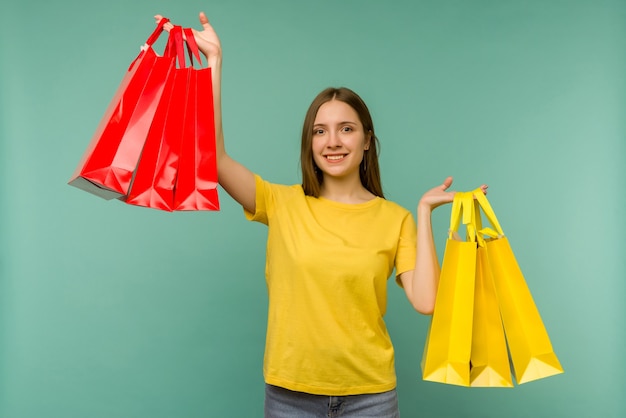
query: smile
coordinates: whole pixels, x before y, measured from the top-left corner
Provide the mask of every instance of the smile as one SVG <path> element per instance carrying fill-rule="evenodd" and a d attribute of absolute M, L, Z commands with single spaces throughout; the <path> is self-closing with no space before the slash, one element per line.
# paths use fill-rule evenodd
<path fill-rule="evenodd" d="M 339 155 L 328 155 L 324 156 L 327 160 L 332 161 L 339 161 L 344 159 L 347 154 L 343 154 Z"/>

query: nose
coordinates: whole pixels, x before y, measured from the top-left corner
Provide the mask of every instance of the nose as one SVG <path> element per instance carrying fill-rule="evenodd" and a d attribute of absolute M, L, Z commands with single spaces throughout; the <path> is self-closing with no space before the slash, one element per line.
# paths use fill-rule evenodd
<path fill-rule="evenodd" d="M 332 148 L 336 148 L 342 145 L 341 144 L 340 138 L 337 132 L 331 131 L 329 134 L 328 138 L 327 147 Z"/>

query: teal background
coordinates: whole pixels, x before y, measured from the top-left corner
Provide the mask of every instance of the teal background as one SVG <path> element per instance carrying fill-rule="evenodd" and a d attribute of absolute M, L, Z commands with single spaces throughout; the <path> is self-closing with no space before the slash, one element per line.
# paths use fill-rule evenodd
<path fill-rule="evenodd" d="M 196 12 L 206 10 L 222 39 L 224 51 L 224 125 L 230 154 L 272 182 L 299 183 L 298 151 L 301 125 L 308 103 L 323 87 L 345 85 L 360 93 L 372 111 L 380 140 L 383 181 L 387 197 L 413 210 L 422 192 L 453 174 L 456 190 L 468 190 L 486 181 L 490 199 L 511 242 L 566 373 L 509 389 L 468 389 L 422 381 L 419 366 L 429 318 L 415 313 L 398 287 L 390 281 L 388 324 L 396 349 L 402 417 L 620 417 L 626 415 L 624 375 L 624 213 L 626 81 L 626 2 L 614 0 L 445 1 L 146 1 L 25 1 L 2 4 L 0 167 L 2 192 L 0 226 L 0 418 L 261 417 L 263 400 L 262 360 L 267 302 L 263 275 L 265 228 L 245 221 L 239 207 L 222 191 L 221 213 L 166 213 L 103 200 L 66 185 L 126 69 L 153 28 L 152 16 L 158 12 L 185 26 L 196 25 Z M 433 218 L 438 249 L 442 255 L 449 207 L 437 210 Z"/>

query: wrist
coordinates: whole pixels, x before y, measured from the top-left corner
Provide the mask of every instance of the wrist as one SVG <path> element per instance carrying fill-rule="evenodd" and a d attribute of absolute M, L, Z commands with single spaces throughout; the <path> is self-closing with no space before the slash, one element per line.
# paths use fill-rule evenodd
<path fill-rule="evenodd" d="M 421 200 L 418 204 L 417 209 L 418 216 L 429 216 L 432 212 L 432 206 L 427 203 Z"/>
<path fill-rule="evenodd" d="M 207 60 L 208 66 L 214 69 L 220 69 L 221 67 L 222 60 L 221 56 L 215 55 L 211 55 L 211 56 L 207 58 Z"/>

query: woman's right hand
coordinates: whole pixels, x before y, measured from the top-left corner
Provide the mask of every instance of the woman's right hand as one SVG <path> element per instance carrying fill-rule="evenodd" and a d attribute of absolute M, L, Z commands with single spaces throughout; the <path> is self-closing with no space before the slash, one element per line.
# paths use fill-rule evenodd
<path fill-rule="evenodd" d="M 218 36 L 213 28 L 210 24 L 204 12 L 200 12 L 199 17 L 200 22 L 203 27 L 203 30 L 192 29 L 199 49 L 205 55 L 211 67 L 211 62 L 221 61 L 222 53 L 221 44 Z M 170 22 L 169 22 L 164 25 L 164 29 L 168 31 L 174 27 Z M 158 23 L 163 17 L 160 15 L 156 15 L 155 18 Z"/>

